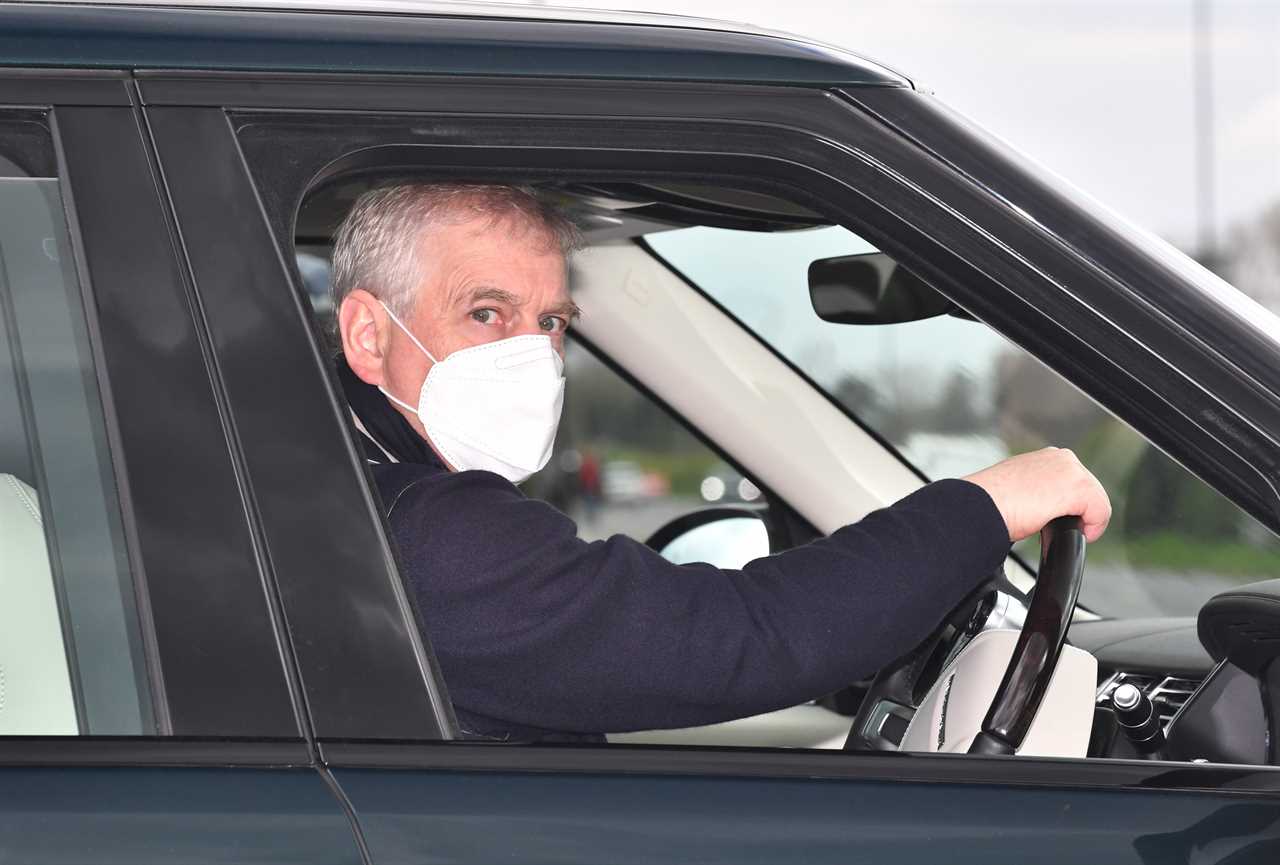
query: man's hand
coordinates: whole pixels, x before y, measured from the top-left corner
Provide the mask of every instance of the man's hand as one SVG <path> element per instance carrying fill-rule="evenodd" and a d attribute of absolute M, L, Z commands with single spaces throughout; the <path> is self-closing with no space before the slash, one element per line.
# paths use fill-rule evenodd
<path fill-rule="evenodd" d="M 1048 447 L 1040 450 L 1012 457 L 964 478 L 981 487 L 990 495 L 1006 524 L 1011 542 L 1017 542 L 1038 532 L 1055 517 L 1072 515 L 1081 517 L 1086 540 L 1092 542 L 1101 537 L 1111 517 L 1111 506 L 1107 495 L 1098 481 L 1068 449 Z"/>

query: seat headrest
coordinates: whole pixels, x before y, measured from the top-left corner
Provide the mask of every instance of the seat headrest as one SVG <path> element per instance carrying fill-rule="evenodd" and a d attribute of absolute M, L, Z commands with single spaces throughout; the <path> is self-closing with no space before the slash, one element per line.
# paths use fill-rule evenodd
<path fill-rule="evenodd" d="M 39 531 L 42 527 L 42 519 L 37 495 L 34 489 L 12 474 L 0 473 L 0 526 L 12 526 L 16 529 L 18 525 L 28 520 L 32 521 Z M 42 547 L 43 543 L 42 532 L 38 532 Z"/>
<path fill-rule="evenodd" d="M 0 566 L 0 680 L 4 681 L 0 697 L 0 735 L 76 735 L 78 730 L 63 633 L 37 494 L 30 486 L 11 474 L 0 473 L 0 548 L 4 558 Z"/>

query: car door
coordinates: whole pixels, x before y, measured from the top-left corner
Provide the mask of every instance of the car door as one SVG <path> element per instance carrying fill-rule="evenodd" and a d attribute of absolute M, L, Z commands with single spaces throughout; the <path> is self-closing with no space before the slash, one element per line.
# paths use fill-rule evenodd
<path fill-rule="evenodd" d="M 44 73 L 10 69 L 0 73 L 0 299 L 0 827 L 0 860 L 33 863 L 273 861 L 360 862 L 360 852 L 349 819 L 310 746 L 270 581 L 254 525 L 253 493 L 239 464 L 203 325 L 182 266 L 128 74 L 108 71 Z"/>
<path fill-rule="evenodd" d="M 400 580 L 292 261 L 296 210 L 309 189 L 322 182 L 381 172 L 493 178 L 675 176 L 777 190 L 838 217 L 934 280 L 974 313 L 1120 412 L 1262 519 L 1275 495 L 1248 473 L 1221 470 L 1273 449 L 1265 437 L 1236 438 L 1229 447 L 1175 407 L 1195 398 L 1166 378 L 1146 374 L 1124 325 L 1144 327 L 1151 345 L 1183 335 L 1121 294 L 1106 315 L 1061 288 L 1066 278 L 1077 292 L 1115 292 L 1114 284 L 999 200 L 840 95 L 818 89 L 580 81 L 487 80 L 181 74 L 159 71 L 141 77 L 148 118 L 241 435 L 324 763 L 352 805 L 373 861 L 749 861 L 936 861 L 940 850 L 959 862 L 1033 858 L 1045 862 L 1174 862 L 1200 848 L 1252 857 L 1275 845 L 1280 771 L 1267 767 L 703 748 L 519 746 L 457 742 L 444 682 L 430 659 L 429 611 L 417 611 Z M 252 297 L 256 317 L 240 315 L 239 300 Z M 1188 354 L 1183 375 L 1195 378 L 1198 355 Z"/>

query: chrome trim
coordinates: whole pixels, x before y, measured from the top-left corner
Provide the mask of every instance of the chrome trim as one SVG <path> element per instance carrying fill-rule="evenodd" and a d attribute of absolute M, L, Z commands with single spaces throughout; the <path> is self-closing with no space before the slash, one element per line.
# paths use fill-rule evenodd
<path fill-rule="evenodd" d="M 1095 705 L 1102 705 L 1108 701 L 1113 691 L 1122 684 L 1133 684 L 1150 699 L 1167 732 L 1174 720 L 1193 695 L 1208 678 L 1198 680 L 1184 676 L 1175 676 L 1117 671 L 1103 681 L 1096 690 Z"/>

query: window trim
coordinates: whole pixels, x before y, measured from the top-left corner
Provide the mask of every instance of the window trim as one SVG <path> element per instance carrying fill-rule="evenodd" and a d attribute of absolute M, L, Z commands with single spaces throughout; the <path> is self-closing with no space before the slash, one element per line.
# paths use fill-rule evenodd
<path fill-rule="evenodd" d="M 29 737 L 0 737 L 0 767 L 31 766 L 110 766 L 127 767 L 158 766 L 189 767 L 193 766 L 275 768 L 305 767 L 316 764 L 310 744 L 298 739 L 273 739 L 158 737 L 33 736 Z"/>
<path fill-rule="evenodd" d="M 125 107 L 132 104 L 127 86 L 130 75 L 124 70 L 103 69 L 5 68 L 0 70 L 0 105 L 51 107 L 55 105 L 64 106 L 114 106 Z"/>
<path fill-rule="evenodd" d="M 102 334 L 97 317 L 74 192 L 69 181 L 67 160 L 58 126 L 57 112 L 53 110 L 49 120 L 69 240 L 79 285 L 80 298 L 85 314 L 85 328 L 88 338 L 88 349 L 102 406 L 103 425 L 114 477 L 126 559 L 131 583 L 143 665 L 149 683 L 150 713 L 144 713 L 143 723 L 150 721 L 161 735 L 171 734 L 172 724 L 156 638 L 155 621 L 145 572 L 139 552 L 139 543 L 133 513 L 129 479 L 119 456 L 122 452 L 118 423 L 102 343 Z"/>
<path fill-rule="evenodd" d="M 1184 763 L 1096 758 L 1077 760 L 1015 756 L 994 757 L 968 754 L 885 752 L 853 752 L 803 749 L 646 745 L 565 746 L 547 745 L 499 745 L 471 742 L 446 743 L 333 741 L 318 743 L 324 764 L 336 769 L 387 769 L 450 772 L 688 776 L 722 776 L 746 778 L 793 778 L 903 783 L 922 782 L 1006 786 L 1206 792 L 1273 801 L 1280 790 L 1280 767 Z"/>

